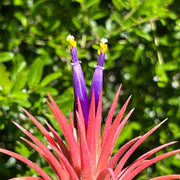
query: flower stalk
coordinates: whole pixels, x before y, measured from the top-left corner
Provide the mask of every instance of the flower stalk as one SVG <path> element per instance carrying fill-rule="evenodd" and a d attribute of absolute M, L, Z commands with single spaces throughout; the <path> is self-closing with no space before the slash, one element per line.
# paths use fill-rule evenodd
<path fill-rule="evenodd" d="M 94 89 L 95 97 L 95 108 L 97 111 L 97 107 L 98 105 L 99 99 L 103 84 L 103 72 L 104 68 L 105 54 L 107 51 L 108 47 L 106 43 L 108 42 L 108 40 L 104 38 L 103 38 L 99 41 L 101 41 L 100 44 L 101 49 L 98 52 L 99 56 L 98 61 L 96 66 L 95 64 L 95 68 L 96 68 L 93 76 L 91 88 L 90 95 L 90 99 L 91 101 L 93 91 Z"/>
<path fill-rule="evenodd" d="M 74 102 L 75 126 L 77 126 L 76 117 L 76 113 L 78 110 L 78 104 L 77 99 L 79 98 L 81 105 L 83 108 L 82 112 L 83 110 L 84 119 L 86 127 L 87 127 L 88 123 L 89 105 L 88 95 L 87 94 L 85 82 L 83 72 L 80 63 L 81 63 L 78 59 L 77 51 L 76 46 L 77 42 L 75 41 L 74 36 L 70 35 L 68 35 L 66 39 L 69 43 L 70 43 L 69 48 L 71 52 L 72 59 L 72 63 L 71 64 L 73 68 L 73 82 L 74 92 L 75 100 Z"/>

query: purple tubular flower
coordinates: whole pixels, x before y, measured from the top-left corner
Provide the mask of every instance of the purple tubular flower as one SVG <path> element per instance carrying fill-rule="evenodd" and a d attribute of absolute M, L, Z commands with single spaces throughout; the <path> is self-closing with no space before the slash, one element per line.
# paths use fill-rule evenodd
<path fill-rule="evenodd" d="M 91 86 L 90 97 L 90 101 L 91 103 L 91 99 L 93 91 L 94 91 L 95 99 L 95 109 L 97 110 L 98 103 L 100 94 L 102 89 L 103 83 L 103 74 L 104 66 L 103 68 L 105 57 L 105 53 L 107 50 L 107 44 L 105 44 L 109 41 L 106 39 L 102 38 L 101 41 L 100 45 L 101 49 L 98 53 L 99 53 L 99 56 L 97 65 L 95 66 L 96 68 L 94 73 L 92 82 Z"/>
<path fill-rule="evenodd" d="M 75 41 L 73 36 L 69 35 L 66 39 L 70 44 L 70 46 L 69 46 L 71 51 L 72 61 L 71 66 L 72 64 L 73 70 L 73 83 L 75 99 L 74 106 L 74 113 L 75 123 L 75 127 L 77 127 L 76 116 L 76 112 L 78 109 L 78 99 L 76 98 L 79 98 L 82 107 L 86 128 L 88 124 L 89 106 L 89 102 L 87 93 L 86 88 L 83 72 L 80 63 L 81 63 L 78 59 L 76 45 L 76 41 Z"/>

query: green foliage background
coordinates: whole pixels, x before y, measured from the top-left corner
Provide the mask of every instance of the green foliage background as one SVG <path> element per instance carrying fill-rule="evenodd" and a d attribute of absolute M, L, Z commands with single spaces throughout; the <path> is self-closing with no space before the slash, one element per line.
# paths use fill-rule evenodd
<path fill-rule="evenodd" d="M 152 1 L 146 0 L 63 0 L 1 0 L 0 5 L 0 147 L 19 152 L 43 167 L 50 172 L 47 165 L 43 160 L 39 160 L 37 153 L 20 141 L 19 137 L 23 134 L 10 122 L 13 120 L 21 124 L 35 134 L 39 138 L 43 138 L 39 132 L 30 121 L 22 112 L 21 107 L 25 107 L 29 111 L 44 125 L 44 119 L 49 121 L 56 127 L 58 127 L 52 116 L 45 102 L 46 94 L 47 90 L 54 97 L 59 106 L 65 114 L 68 114 L 69 109 L 73 110 L 73 97 L 71 59 L 66 38 L 68 34 L 74 35 L 78 43 L 78 51 L 85 75 L 87 86 L 90 87 L 91 80 L 94 70 L 93 66 L 96 62 L 98 57 L 97 52 L 99 40 L 104 37 L 109 39 L 108 46 L 107 61 L 105 62 L 104 81 L 104 116 L 105 118 L 119 84 L 123 82 L 123 87 L 117 109 L 117 112 L 130 94 L 133 95 L 129 108 L 135 107 L 136 109 L 120 136 L 115 151 L 123 143 L 136 136 L 141 135 L 149 130 L 153 126 L 167 117 L 169 118 L 168 122 L 147 140 L 135 153 L 132 159 L 135 159 L 139 155 L 161 144 L 174 140 L 180 140 L 180 26 L 180 4 L 179 0 L 156 0 Z M 22 163 L 0 153 L 0 173 L 1 179 L 7 179 L 11 177 L 37 174 L 33 170 L 28 168 Z M 177 155 L 164 160 L 142 172 L 136 179 L 147 179 L 151 177 L 173 173 L 179 173 L 180 165 L 180 157 Z M 165 150 L 170 150 L 180 148 L 180 144 L 175 145 Z"/>

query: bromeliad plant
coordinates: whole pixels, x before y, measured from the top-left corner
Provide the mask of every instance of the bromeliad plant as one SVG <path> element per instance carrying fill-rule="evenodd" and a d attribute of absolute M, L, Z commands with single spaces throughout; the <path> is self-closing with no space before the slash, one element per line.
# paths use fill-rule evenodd
<path fill-rule="evenodd" d="M 47 145 L 44 144 L 20 125 L 15 122 L 13 122 L 17 127 L 29 137 L 31 141 L 25 138 L 21 138 L 40 154 L 47 162 L 51 167 L 58 180 L 110 180 L 131 180 L 143 170 L 158 161 L 175 154 L 180 153 L 180 149 L 165 153 L 155 157 L 150 157 L 160 150 L 177 142 L 172 142 L 165 144 L 153 149 L 142 155 L 129 165 L 126 165 L 127 160 L 140 145 L 156 130 L 166 121 L 166 119 L 142 136 L 136 137 L 124 145 L 113 155 L 112 154 L 116 141 L 120 134 L 125 124 L 134 110 L 133 108 L 125 117 L 123 117 L 131 97 L 131 95 L 127 100 L 118 114 L 113 121 L 113 116 L 120 92 L 122 86 L 120 85 L 108 114 L 101 139 L 101 135 L 102 127 L 101 128 L 102 108 L 102 95 L 103 73 L 103 66 L 107 49 L 107 40 L 103 38 L 100 43 L 99 59 L 94 73 L 89 99 L 87 93 L 83 74 L 80 63 L 77 55 L 76 42 L 73 36 L 69 35 L 67 38 L 72 57 L 73 77 L 73 82 L 75 99 L 74 104 L 74 121 L 70 112 L 70 125 L 49 93 L 48 94 L 50 102 L 46 100 L 59 125 L 64 135 L 66 141 L 65 143 L 50 124 L 46 122 L 49 131 L 43 126 L 29 113 L 24 108 L 23 110 L 39 129 L 47 139 Z M 49 175 L 34 163 L 19 154 L 0 148 L 0 152 L 7 154 L 23 162 L 28 165 L 39 173 L 41 177 L 26 177 L 14 178 L 10 180 L 52 180 L 50 173 Z M 174 174 L 152 178 L 152 180 L 180 179 L 180 174 Z M 51 147 L 52 151 L 47 147 Z"/>

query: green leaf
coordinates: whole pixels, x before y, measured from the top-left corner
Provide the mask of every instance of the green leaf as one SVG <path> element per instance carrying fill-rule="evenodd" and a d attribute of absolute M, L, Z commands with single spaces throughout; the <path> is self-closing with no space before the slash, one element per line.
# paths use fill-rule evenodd
<path fill-rule="evenodd" d="M 24 100 L 27 99 L 28 94 L 21 91 L 15 91 L 17 92 L 13 92 L 11 95 L 11 98 L 20 100 Z"/>
<path fill-rule="evenodd" d="M 43 8 L 42 7 L 43 3 L 46 3 L 47 0 L 40 0 L 36 2 L 33 7 L 31 11 L 31 15 L 34 16 L 37 14 L 39 14 L 39 10 Z"/>
<path fill-rule="evenodd" d="M 52 21 L 49 26 L 48 29 L 50 32 L 54 31 L 55 30 L 60 26 L 61 22 L 58 20 L 54 21 Z"/>
<path fill-rule="evenodd" d="M 11 76 L 12 80 L 16 80 L 18 78 L 16 76 L 20 73 L 28 70 L 25 70 L 25 68 L 27 65 L 27 64 L 23 56 L 19 54 L 20 55 L 15 56 L 13 63 L 14 62 L 13 70 Z"/>
<path fill-rule="evenodd" d="M 55 88 L 49 87 L 41 87 L 43 88 L 39 88 L 35 91 L 38 93 L 43 96 L 45 96 L 47 93 L 48 92 L 53 96 L 57 95 L 58 93 L 58 92 Z"/>
<path fill-rule="evenodd" d="M 112 1 L 114 5 L 117 9 L 118 10 L 120 11 L 123 7 L 122 8 L 122 4 L 121 0 L 112 0 Z"/>
<path fill-rule="evenodd" d="M 158 82 L 158 86 L 161 87 L 166 87 L 167 84 L 169 79 L 168 78 L 168 77 L 165 71 L 164 70 L 163 65 L 162 65 L 158 63 L 157 62 L 155 69 L 155 71 L 159 78 Z"/>
<path fill-rule="evenodd" d="M 28 83 L 29 87 L 33 87 L 31 86 L 39 84 L 40 81 L 42 76 L 43 70 L 44 65 L 45 65 L 44 61 L 40 58 L 37 58 L 33 63 L 31 68 L 30 71 L 28 79 Z"/>
<path fill-rule="evenodd" d="M 10 52 L 1 52 L 0 55 L 0 63 L 12 60 L 14 56 L 14 53 Z"/>
<path fill-rule="evenodd" d="M 42 80 L 40 84 L 41 86 L 45 86 L 51 82 L 52 81 L 60 77 L 62 74 L 61 72 L 54 72 L 56 73 L 52 73 L 48 75 Z"/>
<path fill-rule="evenodd" d="M 92 19 L 95 20 L 102 18 L 107 15 L 107 11 L 100 11 L 102 10 L 94 12 L 93 13 L 91 16 Z"/>
<path fill-rule="evenodd" d="M 171 71 L 176 70 L 180 67 L 180 63 L 176 61 L 170 61 L 163 64 L 163 66 L 164 70 L 167 71 Z"/>
<path fill-rule="evenodd" d="M 26 84 L 27 80 L 27 72 L 23 72 L 19 73 L 16 77 L 16 79 L 12 88 L 12 92 L 18 91 L 22 89 Z"/>
<path fill-rule="evenodd" d="M 9 79 L 8 74 L 3 68 L 4 67 L 0 67 L 0 87 L 1 87 L 3 92 L 6 94 L 8 94 L 10 92 L 11 88 L 11 83 Z"/>
<path fill-rule="evenodd" d="M 27 157 L 28 158 L 32 153 L 32 151 L 31 151 L 27 148 L 28 147 L 23 144 L 19 142 L 17 147 L 16 145 L 15 147 L 15 151 L 22 155 L 23 156 Z"/>
<path fill-rule="evenodd" d="M 14 15 L 21 23 L 24 28 L 27 28 L 28 24 L 28 20 L 26 16 L 21 12 L 16 12 Z"/>

